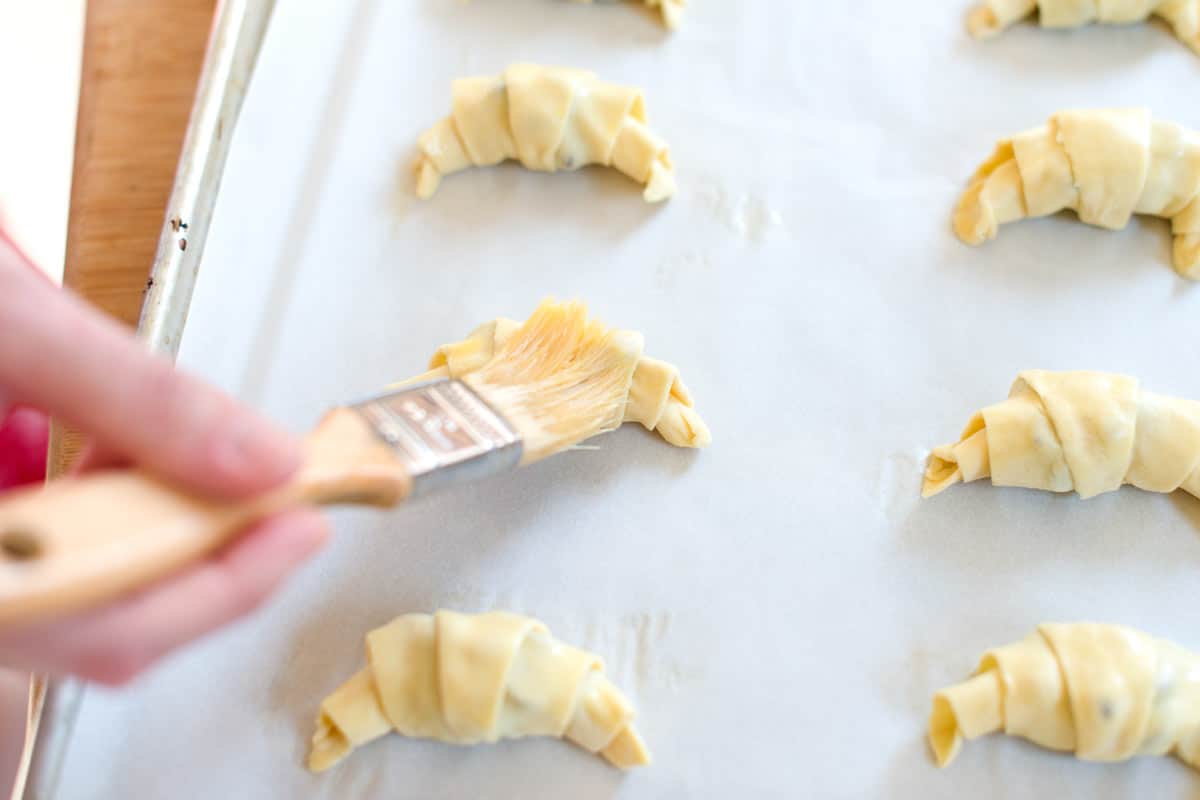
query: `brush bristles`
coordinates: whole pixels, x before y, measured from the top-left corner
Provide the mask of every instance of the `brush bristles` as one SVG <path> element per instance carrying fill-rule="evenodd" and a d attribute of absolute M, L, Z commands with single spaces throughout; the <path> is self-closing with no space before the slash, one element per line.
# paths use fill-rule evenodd
<path fill-rule="evenodd" d="M 522 463 L 529 463 L 560 452 L 593 436 L 617 428 L 622 422 L 634 372 L 642 349 L 639 335 L 611 330 L 597 320 L 589 320 L 586 307 L 583 303 L 545 301 L 482 368 L 463 379 L 515 427 L 525 441 Z"/>

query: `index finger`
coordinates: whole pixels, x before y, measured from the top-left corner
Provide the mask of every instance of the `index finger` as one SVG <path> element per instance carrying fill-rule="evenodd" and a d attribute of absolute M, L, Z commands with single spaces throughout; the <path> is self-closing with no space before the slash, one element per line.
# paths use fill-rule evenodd
<path fill-rule="evenodd" d="M 15 401 L 39 407 L 93 436 L 99 443 L 159 475 L 200 492 L 237 498 L 265 491 L 285 481 L 300 464 L 299 446 L 292 438 L 218 390 L 175 369 L 167 360 L 150 353 L 121 327 L 66 292 L 53 288 L 26 268 L 13 248 L 0 238 L 0 343 L 0 387 Z"/>

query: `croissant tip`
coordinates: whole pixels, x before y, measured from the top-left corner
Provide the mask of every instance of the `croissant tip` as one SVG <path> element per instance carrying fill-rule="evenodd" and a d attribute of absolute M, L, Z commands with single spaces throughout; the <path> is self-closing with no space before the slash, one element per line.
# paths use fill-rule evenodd
<path fill-rule="evenodd" d="M 600 752 L 604 758 L 615 767 L 625 770 L 636 767 L 647 766 L 652 763 L 652 757 L 643 739 L 632 725 L 628 725 L 620 731 L 611 743 Z"/>
<path fill-rule="evenodd" d="M 938 448 L 938 450 L 931 454 L 923 478 L 921 493 L 922 499 L 928 499 L 944 491 L 953 485 L 962 481 L 963 477 L 958 464 L 944 455 L 939 455 L 937 451 L 943 451 L 951 448 Z"/>
<path fill-rule="evenodd" d="M 953 228 L 956 235 L 963 243 L 972 246 L 978 246 L 995 237 L 997 232 L 996 228 L 979 197 L 981 186 L 974 186 L 965 193 L 956 208 L 953 217 Z"/>
<path fill-rule="evenodd" d="M 1181 234 L 1176 236 L 1174 248 L 1174 263 L 1176 271 L 1181 277 L 1191 280 L 1200 280 L 1200 233 L 1195 234 Z"/>
<path fill-rule="evenodd" d="M 951 479 L 935 480 L 928 477 L 924 479 L 921 491 L 921 495 L 922 499 L 929 499 L 940 494 L 956 483 L 960 482 L 960 478 L 956 475 Z"/>
<path fill-rule="evenodd" d="M 689 414 L 685 414 L 685 421 L 687 422 L 690 434 L 684 446 L 694 449 L 704 449 L 708 447 L 712 444 L 712 436 L 708 427 L 695 412 Z"/>
<path fill-rule="evenodd" d="M 306 765 L 309 771 L 316 773 L 323 772 L 331 768 L 343 759 L 350 751 L 352 747 L 342 732 L 323 712 L 317 720 L 317 726 L 311 740 L 311 747 Z"/>
<path fill-rule="evenodd" d="M 701 449 L 708 447 L 712 441 L 712 435 L 707 425 L 694 409 L 680 404 L 675 404 L 674 413 L 667 413 L 655 429 L 666 442 L 678 448 Z"/>
<path fill-rule="evenodd" d="M 673 4 L 672 0 L 667 0 L 663 4 L 662 11 L 664 23 L 667 29 L 674 31 L 678 29 L 681 23 L 684 12 L 683 8 Z"/>
<path fill-rule="evenodd" d="M 956 757 L 962 745 L 962 736 L 952 705 L 943 697 L 937 694 L 934 698 L 929 721 L 928 741 L 933 752 L 936 764 L 940 768 L 946 768 Z"/>
<path fill-rule="evenodd" d="M 975 39 L 989 39 L 998 35 L 1002 29 L 994 12 L 986 5 L 980 5 L 975 7 L 969 12 L 967 22 L 968 33 Z"/>
<path fill-rule="evenodd" d="M 423 152 L 413 163 L 413 170 L 416 176 L 416 194 L 419 199 L 428 199 L 434 195 L 439 187 L 442 177 L 436 166 Z"/>
<path fill-rule="evenodd" d="M 668 168 L 656 162 L 652 169 L 643 193 L 644 200 L 649 203 L 654 204 L 663 202 L 671 198 L 676 192 L 677 188 L 673 172 Z"/>

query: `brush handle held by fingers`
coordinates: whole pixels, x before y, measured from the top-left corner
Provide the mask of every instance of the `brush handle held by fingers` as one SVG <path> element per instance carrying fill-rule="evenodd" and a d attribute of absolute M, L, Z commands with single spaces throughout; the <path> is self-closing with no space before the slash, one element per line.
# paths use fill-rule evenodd
<path fill-rule="evenodd" d="M 213 552 L 251 524 L 287 507 L 347 503 L 391 506 L 408 497 L 413 484 L 404 462 L 360 414 L 344 407 L 331 412 L 309 438 L 305 464 L 291 483 L 268 495 L 246 503 L 218 503 L 183 493 L 139 471 L 111 470 L 61 480 L 45 488 L 18 491 L 0 501 L 0 625 L 25 622 L 91 607 L 154 581 Z"/>
<path fill-rule="evenodd" d="M 129 470 L 106 471 L 62 480 L 42 489 L 25 490 L 0 498 L 0 625 L 28 622 L 96 606 L 149 583 L 212 553 L 249 525 L 279 511 L 296 506 L 348 504 L 392 507 L 414 495 L 514 468 L 521 461 L 522 439 L 478 395 L 458 381 L 442 380 L 413 387 L 330 412 L 308 439 L 305 464 L 291 483 L 266 496 L 242 503 L 220 503 L 183 493 L 143 473 Z"/>

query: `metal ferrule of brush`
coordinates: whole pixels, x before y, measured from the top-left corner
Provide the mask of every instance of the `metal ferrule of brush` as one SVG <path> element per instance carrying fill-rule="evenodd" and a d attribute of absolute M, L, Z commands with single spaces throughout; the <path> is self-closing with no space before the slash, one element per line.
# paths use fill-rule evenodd
<path fill-rule="evenodd" d="M 351 407 L 364 416 L 381 438 L 393 446 L 406 465 L 412 480 L 412 498 L 515 468 L 522 461 L 523 445 L 519 434 L 477 394 L 460 380 L 442 379 L 419 384 L 361 402 Z"/>

